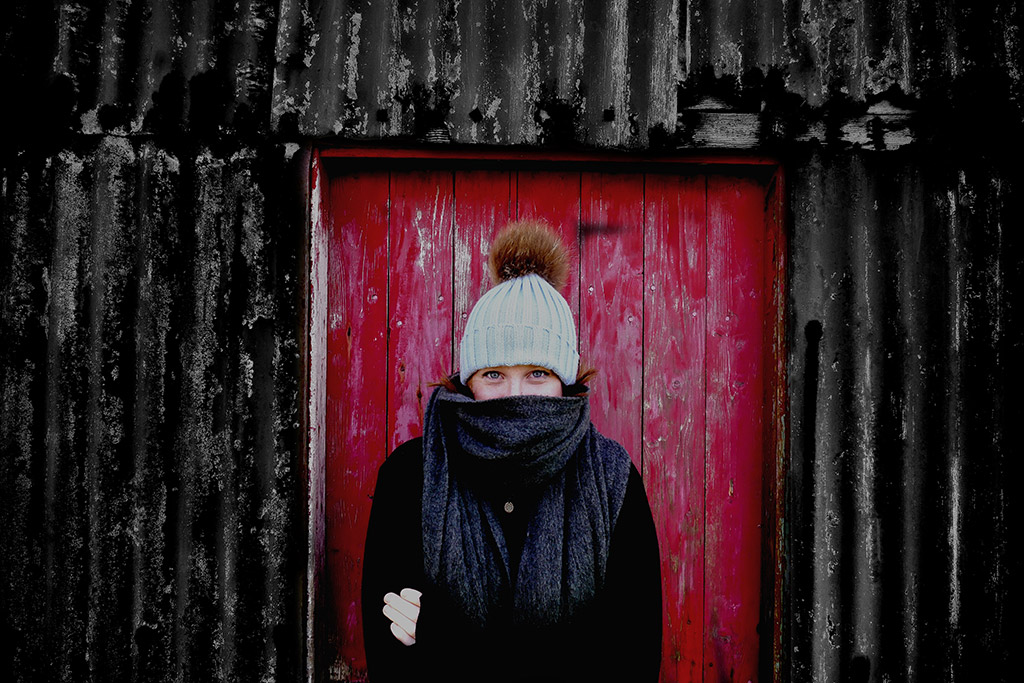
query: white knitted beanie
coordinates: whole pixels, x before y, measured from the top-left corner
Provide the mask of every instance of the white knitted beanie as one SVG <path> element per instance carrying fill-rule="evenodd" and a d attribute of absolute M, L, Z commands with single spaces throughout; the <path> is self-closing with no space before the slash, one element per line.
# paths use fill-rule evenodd
<path fill-rule="evenodd" d="M 465 384 L 477 370 L 489 367 L 521 365 L 535 365 L 550 369 L 567 385 L 575 384 L 579 363 L 576 329 L 569 306 L 558 290 L 564 285 L 568 270 L 568 257 L 558 237 L 543 224 L 535 221 L 522 221 L 509 224 L 496 238 L 490 254 L 489 265 L 494 286 L 483 295 L 473 308 L 468 318 L 460 349 L 460 379 Z"/>

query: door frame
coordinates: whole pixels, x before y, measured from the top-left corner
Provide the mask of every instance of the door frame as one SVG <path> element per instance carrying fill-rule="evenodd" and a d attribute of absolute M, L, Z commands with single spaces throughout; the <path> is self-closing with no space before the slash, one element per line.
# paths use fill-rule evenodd
<path fill-rule="evenodd" d="M 329 205 L 327 197 L 331 174 L 327 166 L 348 162 L 377 165 L 432 161 L 474 166 L 495 163 L 590 163 L 619 171 L 652 167 L 662 172 L 703 167 L 702 172 L 728 171 L 729 167 L 760 167 L 766 175 L 764 267 L 766 275 L 764 342 L 764 470 L 762 478 L 762 542 L 760 623 L 770 627 L 760 634 L 759 671 L 763 681 L 780 682 L 783 635 L 783 610 L 785 483 L 788 466 L 787 324 L 786 309 L 788 261 L 784 175 L 782 164 L 773 157 L 710 153 L 652 155 L 621 152 L 552 152 L 543 150 L 474 147 L 412 148 L 382 146 L 315 147 L 310 156 L 308 212 L 309 217 L 306 325 L 302 353 L 307 374 L 303 382 L 308 398 L 304 420 L 308 438 L 302 472 L 307 512 L 306 621 L 306 681 L 345 680 L 347 672 L 324 670 L 332 665 L 328 658 L 318 654 L 317 645 L 325 636 L 318 627 L 317 608 L 323 596 L 321 581 L 325 558 L 325 501 L 328 298 L 327 294 Z"/>

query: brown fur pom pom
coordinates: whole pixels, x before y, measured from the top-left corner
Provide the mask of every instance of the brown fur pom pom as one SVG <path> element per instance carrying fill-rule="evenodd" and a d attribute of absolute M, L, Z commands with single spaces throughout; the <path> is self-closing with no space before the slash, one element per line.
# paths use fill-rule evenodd
<path fill-rule="evenodd" d="M 569 263 L 568 254 L 560 239 L 545 222 L 534 220 L 522 220 L 509 223 L 496 235 L 489 257 L 489 269 L 492 282 L 496 284 L 533 273 L 543 278 L 559 292 L 567 282 Z"/>

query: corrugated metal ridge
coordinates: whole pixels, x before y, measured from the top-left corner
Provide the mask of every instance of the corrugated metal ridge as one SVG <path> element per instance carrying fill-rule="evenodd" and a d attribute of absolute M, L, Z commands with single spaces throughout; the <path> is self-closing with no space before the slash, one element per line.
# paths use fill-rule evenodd
<path fill-rule="evenodd" d="M 600 3 L 304 2 L 180 3 L 60 3 L 55 9 L 26 4 L 11 15 L 11 29 L 5 34 L 4 65 L 12 76 L 25 127 L 54 122 L 83 133 L 173 133 L 182 127 L 209 136 L 220 131 L 369 139 L 449 139 L 461 143 L 582 145 L 587 147 L 748 146 L 811 138 L 894 148 L 920 136 L 905 111 L 917 111 L 928 131 L 953 116 L 948 133 L 995 118 L 1001 126 L 1019 124 L 1024 114 L 1020 37 L 1022 20 L 1017 2 L 1004 1 L 975 6 L 901 2 L 875 6 L 864 2 L 779 3 L 690 2 Z M 708 97 L 724 105 L 719 112 L 707 112 Z"/>

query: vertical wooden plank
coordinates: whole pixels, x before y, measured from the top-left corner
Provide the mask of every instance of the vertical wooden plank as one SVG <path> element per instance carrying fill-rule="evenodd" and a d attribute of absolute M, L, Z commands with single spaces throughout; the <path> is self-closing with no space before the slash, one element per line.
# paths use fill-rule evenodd
<path fill-rule="evenodd" d="M 308 534 L 306 617 L 305 646 L 315 659 L 327 653 L 319 651 L 321 643 L 315 637 L 326 614 L 333 619 L 332 605 L 326 599 L 322 590 L 326 550 L 325 526 L 326 520 L 325 507 L 326 427 L 328 358 L 327 354 L 328 302 L 328 278 L 330 214 L 329 181 L 324 172 L 319 153 L 314 149 L 311 159 L 309 289 L 309 330 L 308 345 L 309 371 L 307 386 L 309 395 L 307 414 L 308 442 L 306 481 L 307 492 Z"/>
<path fill-rule="evenodd" d="M 452 371 L 452 225 L 453 177 L 451 171 L 411 171 L 392 174 L 391 190 L 390 242 L 391 246 L 389 294 L 390 330 L 388 348 L 391 365 L 387 381 L 390 387 L 388 399 L 388 434 L 390 449 L 422 433 L 422 414 L 432 390 L 428 385 Z"/>
<path fill-rule="evenodd" d="M 592 420 L 600 432 L 624 445 L 639 469 L 641 465 L 641 397 L 643 313 L 643 244 L 643 176 L 638 174 L 613 174 L 583 173 L 581 177 L 580 330 L 580 352 L 600 372 L 592 383 L 591 402 Z"/>
<path fill-rule="evenodd" d="M 328 241 L 328 354 L 326 424 L 326 540 L 327 552 L 324 590 L 335 612 L 328 626 L 328 646 L 334 649 L 334 664 L 356 671 L 366 671 L 361 622 L 360 585 L 363 547 L 376 471 L 386 455 L 386 402 L 387 348 L 386 344 L 388 173 L 375 172 L 348 175 L 335 179 L 331 185 L 331 219 Z"/>
<path fill-rule="evenodd" d="M 535 218 L 547 221 L 562 238 L 569 252 L 570 260 L 570 278 L 562 293 L 569 305 L 579 331 L 579 270 L 580 174 L 576 172 L 531 172 L 519 171 L 516 177 L 516 215 L 518 219 Z"/>
<path fill-rule="evenodd" d="M 454 302 L 454 367 L 458 369 L 460 343 L 469 313 L 477 301 L 489 288 L 491 284 L 487 269 L 487 259 L 494 235 L 511 219 L 511 184 L 514 176 L 508 171 L 464 171 L 455 173 L 454 186 L 454 279 L 455 283 Z"/>
<path fill-rule="evenodd" d="M 762 599 L 761 636 L 762 653 L 767 647 L 767 655 L 772 664 L 772 681 L 780 681 L 783 639 L 782 613 L 783 609 L 784 539 L 782 525 L 786 515 L 784 491 L 787 477 L 786 416 L 788 412 L 786 372 L 786 328 L 785 305 L 786 297 L 785 280 L 787 251 L 783 226 L 785 211 L 784 199 L 785 195 L 784 177 L 780 167 L 775 172 L 769 185 L 765 201 L 764 286 L 765 290 L 764 401 L 765 423 L 762 530 L 769 537 L 763 546 L 772 550 L 762 563 L 762 586 L 771 591 L 771 597 Z"/>
<path fill-rule="evenodd" d="M 757 680 L 761 541 L 760 529 L 761 515 L 763 440 L 763 312 L 764 188 L 752 180 L 739 177 L 711 177 L 708 184 L 708 278 L 706 508 L 705 540 L 705 669 L 711 680 Z"/>
<path fill-rule="evenodd" d="M 663 640 L 661 682 L 703 680 L 704 532 L 705 387 L 706 249 L 705 178 L 647 174 L 645 192 L 643 436 L 644 479 L 657 530 L 662 562 L 663 598 Z"/>

